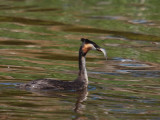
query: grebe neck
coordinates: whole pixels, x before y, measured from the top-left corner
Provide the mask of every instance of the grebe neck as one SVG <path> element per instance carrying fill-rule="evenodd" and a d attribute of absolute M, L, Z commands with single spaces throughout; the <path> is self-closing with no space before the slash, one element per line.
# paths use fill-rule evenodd
<path fill-rule="evenodd" d="M 87 86 L 88 84 L 88 77 L 86 67 L 86 60 L 85 55 L 87 55 L 83 53 L 82 50 L 82 45 L 79 50 L 79 75 L 77 80 L 82 82 L 86 83 Z"/>

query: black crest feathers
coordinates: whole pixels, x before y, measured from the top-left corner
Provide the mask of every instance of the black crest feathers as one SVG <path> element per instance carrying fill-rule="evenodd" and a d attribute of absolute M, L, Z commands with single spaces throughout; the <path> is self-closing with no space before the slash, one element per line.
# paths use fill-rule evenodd
<path fill-rule="evenodd" d="M 97 48 L 99 48 L 99 46 L 97 44 L 90 40 L 89 39 L 81 38 L 81 41 L 85 44 L 92 44 L 93 45 Z"/>
<path fill-rule="evenodd" d="M 94 43 L 88 39 L 82 38 L 81 39 L 82 42 L 87 44 L 88 43 Z"/>

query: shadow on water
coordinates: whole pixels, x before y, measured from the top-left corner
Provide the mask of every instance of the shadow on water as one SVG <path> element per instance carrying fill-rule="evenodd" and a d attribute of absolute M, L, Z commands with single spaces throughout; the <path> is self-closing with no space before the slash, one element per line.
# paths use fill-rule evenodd
<path fill-rule="evenodd" d="M 19 10 L 26 9 L 35 8 L 37 6 L 21 6 L 23 7 L 17 6 L 12 6 L 6 5 L 2 5 L 0 9 L 1 10 Z"/>
<path fill-rule="evenodd" d="M 0 7 L 0 10 L 24 10 L 26 12 L 50 12 L 60 10 L 59 8 L 37 8 L 39 7 L 35 8 L 37 7 L 32 5 L 33 6 L 14 6 L 4 5 L 0 5 L 1 9 Z"/>
<path fill-rule="evenodd" d="M 3 45 L 37 45 L 35 43 L 27 41 L 13 40 L 9 40 L 5 41 L 0 41 L 0 44 Z"/>
<path fill-rule="evenodd" d="M 61 9 L 55 8 L 39 8 L 35 9 L 36 8 L 32 9 L 25 10 L 28 12 L 50 12 L 59 10 Z"/>
<path fill-rule="evenodd" d="M 4 16 L 0 16 L 0 22 L 12 22 L 24 24 L 29 25 L 40 25 L 44 26 L 55 25 L 67 25 L 65 24 L 60 22 L 43 20 L 36 19 L 26 18 L 18 17 Z"/>
<path fill-rule="evenodd" d="M 159 64 L 146 63 L 134 60 L 121 58 L 113 58 L 112 60 L 108 60 L 106 65 L 101 68 L 100 68 L 96 70 L 101 70 L 96 72 L 96 71 L 90 73 L 99 74 L 104 74 L 108 75 L 123 76 L 128 75 L 132 77 L 137 77 L 142 78 L 140 77 L 153 78 L 159 78 L 160 76 Z"/>
<path fill-rule="evenodd" d="M 156 27 L 159 26 L 159 22 L 158 21 L 154 21 L 142 19 L 138 19 L 130 20 L 129 18 L 121 16 L 89 16 L 91 17 L 86 17 L 92 19 L 107 20 L 114 20 L 121 21 L 132 24 L 139 24 L 147 26 L 152 26 Z"/>
<path fill-rule="evenodd" d="M 151 35 L 147 35 L 143 34 L 130 32 L 122 31 L 117 31 L 107 30 L 95 28 L 80 27 L 72 26 L 74 27 L 70 26 L 72 27 L 66 27 L 68 28 L 63 27 L 62 30 L 66 32 L 77 32 L 86 33 L 90 33 L 105 34 L 112 34 L 116 36 L 124 36 L 122 37 L 130 40 L 140 40 L 151 41 L 155 41 L 159 42 L 160 41 L 160 37 L 158 36 Z"/>
<path fill-rule="evenodd" d="M 160 41 L 160 37 L 158 36 L 151 35 L 147 35 L 143 34 L 130 32 L 122 31 L 117 31 L 107 30 L 95 28 L 91 28 L 78 26 L 66 24 L 61 22 L 51 21 L 42 20 L 36 19 L 27 18 L 17 17 L 4 16 L 0 16 L 0 22 L 12 22 L 25 24 L 30 25 L 36 25 L 51 26 L 49 25 L 56 26 L 64 26 L 60 28 L 59 29 L 59 30 L 67 32 L 72 32 L 89 33 L 106 34 L 111 34 L 115 36 L 122 36 L 124 38 L 131 40 L 140 40 L 151 41 L 158 42 Z M 53 30 L 54 30 L 54 28 L 50 28 Z"/>

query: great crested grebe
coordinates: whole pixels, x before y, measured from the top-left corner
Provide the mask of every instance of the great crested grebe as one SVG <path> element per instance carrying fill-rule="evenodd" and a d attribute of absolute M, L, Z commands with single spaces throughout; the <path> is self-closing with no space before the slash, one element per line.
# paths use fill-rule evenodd
<path fill-rule="evenodd" d="M 103 52 L 105 57 L 107 57 L 105 49 L 104 49 L 100 47 L 95 43 L 87 39 L 81 38 L 82 44 L 80 47 L 79 52 L 79 73 L 77 79 L 76 79 L 73 81 L 56 80 L 52 79 L 44 79 L 34 80 L 28 83 L 21 84 L 20 83 L 19 88 L 23 89 L 32 90 L 44 90 L 48 89 L 55 90 L 81 90 L 87 87 L 88 85 L 88 77 L 86 67 L 85 57 L 89 50 L 95 50 Z"/>

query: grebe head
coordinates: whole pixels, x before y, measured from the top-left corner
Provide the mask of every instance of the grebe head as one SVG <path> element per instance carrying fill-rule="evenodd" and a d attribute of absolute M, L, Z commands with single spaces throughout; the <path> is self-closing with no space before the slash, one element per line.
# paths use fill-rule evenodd
<path fill-rule="evenodd" d="M 83 55 L 85 56 L 89 50 L 96 50 L 102 52 L 103 52 L 104 55 L 107 60 L 107 54 L 105 49 L 100 47 L 101 46 L 99 46 L 94 42 L 90 40 L 82 38 L 81 39 L 82 43 L 82 47 Z"/>

